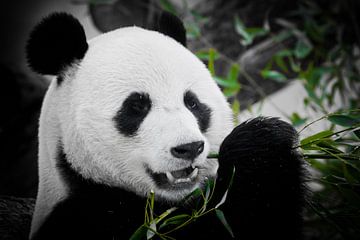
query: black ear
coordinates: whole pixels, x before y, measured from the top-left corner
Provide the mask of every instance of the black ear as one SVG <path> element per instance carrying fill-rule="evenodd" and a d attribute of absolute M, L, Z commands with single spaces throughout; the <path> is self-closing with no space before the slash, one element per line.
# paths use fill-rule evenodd
<path fill-rule="evenodd" d="M 67 66 L 77 59 L 82 59 L 87 51 L 88 47 L 84 30 L 79 21 L 71 15 L 66 13 L 54 13 L 43 19 L 31 32 L 26 48 L 26 51 L 28 63 L 33 70 L 41 74 L 57 75 Z"/>
<path fill-rule="evenodd" d="M 159 18 L 157 25 L 156 30 L 166 35 L 171 37 L 186 47 L 186 31 L 184 27 L 183 23 L 179 18 L 172 14 L 168 12 L 164 11 Z"/>

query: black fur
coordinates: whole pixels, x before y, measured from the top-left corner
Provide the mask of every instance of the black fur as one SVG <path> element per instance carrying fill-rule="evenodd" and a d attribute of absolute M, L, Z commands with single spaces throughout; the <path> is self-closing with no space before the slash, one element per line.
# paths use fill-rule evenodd
<path fill-rule="evenodd" d="M 156 27 L 155 25 L 155 30 L 169 36 L 177 41 L 186 47 L 187 43 L 186 38 L 186 31 L 184 26 L 182 22 L 179 18 L 172 14 L 168 12 L 164 11 L 159 18 L 157 25 Z"/>
<path fill-rule="evenodd" d="M 225 188 L 231 174 L 232 168 L 235 164 L 236 171 L 235 178 L 229 196 L 229 204 L 225 205 L 223 210 L 233 228 L 235 236 L 245 239 L 259 239 L 264 236 L 268 239 L 301 239 L 302 234 L 302 213 L 306 192 L 303 184 L 305 174 L 302 157 L 294 147 L 297 142 L 297 132 L 291 125 L 276 118 L 265 118 L 259 117 L 244 123 L 235 128 L 229 136 L 222 143 L 219 154 L 220 167 L 218 171 L 220 187 Z"/>
<path fill-rule="evenodd" d="M 74 60 L 83 58 L 88 48 L 85 33 L 83 28 L 79 21 L 69 14 L 65 13 L 54 13 L 43 19 L 34 29 L 30 35 L 26 48 L 27 58 L 29 66 L 35 71 L 41 74 L 57 75 L 67 66 L 74 62 Z"/>
<path fill-rule="evenodd" d="M 297 133 L 289 124 L 274 118 L 257 118 L 240 125 L 226 138 L 221 146 L 219 154 L 219 168 L 214 205 L 220 200 L 229 182 L 233 166 L 236 166 L 236 174 L 225 204 L 220 207 L 233 230 L 236 239 L 289 239 L 293 240 L 301 239 L 302 218 L 301 214 L 305 197 L 303 161 L 298 152 L 293 148 L 297 141 Z M 88 239 L 128 239 L 135 230 L 143 223 L 145 200 L 130 192 L 100 184 L 85 179 L 71 167 L 60 147 L 59 149 L 58 166 L 66 185 L 70 187 L 70 197 L 59 203 L 41 227 L 34 239 Z M 177 239 L 233 239 L 213 213 L 199 219 L 182 230 L 175 232 L 171 236 Z M 161 213 L 170 206 L 165 203 L 156 201 L 155 206 L 156 214 Z M 183 210 L 191 207 L 191 202 Z"/>
<path fill-rule="evenodd" d="M 128 239 L 138 226 L 142 225 L 144 210 L 143 208 L 145 200 L 130 192 L 120 189 L 101 184 L 96 183 L 91 180 L 83 178 L 79 173 L 75 171 L 66 158 L 66 154 L 63 151 L 60 144 L 57 161 L 57 166 L 66 185 L 69 189 L 70 196 L 57 204 L 52 212 L 45 222 L 34 236 L 33 240 L 44 239 L 70 239 L 95 239 L 102 239 L 106 240 L 119 239 Z"/>
<path fill-rule="evenodd" d="M 135 135 L 142 122 L 149 112 L 151 108 L 151 101 L 149 95 L 146 93 L 138 93 L 134 92 L 129 95 L 123 103 L 120 109 L 117 113 L 113 119 L 116 127 L 120 133 L 130 137 L 131 136 Z"/>
<path fill-rule="evenodd" d="M 184 101 L 185 105 L 194 115 L 196 117 L 201 131 L 204 132 L 208 129 L 210 123 L 211 113 L 211 109 L 205 104 L 200 102 L 197 97 L 193 92 L 189 91 L 187 91 L 184 96 Z"/>

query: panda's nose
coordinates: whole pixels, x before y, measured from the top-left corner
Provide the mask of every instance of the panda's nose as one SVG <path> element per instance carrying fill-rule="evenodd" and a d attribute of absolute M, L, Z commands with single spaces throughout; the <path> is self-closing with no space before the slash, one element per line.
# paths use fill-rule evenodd
<path fill-rule="evenodd" d="M 171 148 L 171 153 L 174 157 L 192 161 L 203 152 L 204 148 L 204 141 L 199 141 L 195 142 L 184 144 Z"/>

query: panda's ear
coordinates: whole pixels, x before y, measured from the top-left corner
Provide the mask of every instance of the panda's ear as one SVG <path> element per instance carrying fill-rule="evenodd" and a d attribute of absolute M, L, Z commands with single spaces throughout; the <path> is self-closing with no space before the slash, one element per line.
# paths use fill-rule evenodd
<path fill-rule="evenodd" d="M 83 58 L 88 48 L 84 29 L 78 20 L 71 15 L 66 13 L 53 13 L 42 20 L 33 30 L 30 35 L 26 48 L 27 59 L 30 67 L 35 71 L 41 74 L 57 75 L 67 66 L 74 62 L 74 60 Z"/>
<path fill-rule="evenodd" d="M 166 35 L 171 37 L 186 47 L 187 43 L 186 42 L 186 31 L 182 21 L 179 18 L 172 14 L 168 12 L 164 11 L 159 18 L 157 23 L 156 30 Z"/>

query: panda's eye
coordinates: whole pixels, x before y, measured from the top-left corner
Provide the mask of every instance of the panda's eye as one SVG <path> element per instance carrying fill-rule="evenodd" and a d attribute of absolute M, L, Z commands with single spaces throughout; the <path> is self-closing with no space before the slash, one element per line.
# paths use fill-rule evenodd
<path fill-rule="evenodd" d="M 184 103 L 186 107 L 197 119 L 199 126 L 201 131 L 204 132 L 208 129 L 210 123 L 211 113 L 211 109 L 203 102 L 201 102 L 195 93 L 189 90 L 190 91 L 185 92 L 184 97 Z"/>
<path fill-rule="evenodd" d="M 134 113 L 143 113 L 148 112 L 149 108 L 150 110 L 150 105 L 149 101 L 148 96 L 147 96 L 143 94 L 137 93 L 133 95 L 129 99 L 129 109 Z"/>
<path fill-rule="evenodd" d="M 198 107 L 199 103 L 197 98 L 193 95 L 189 93 L 187 93 L 186 95 L 185 93 L 184 102 L 186 107 L 191 110 L 192 109 L 196 109 Z"/>
<path fill-rule="evenodd" d="M 197 107 L 197 102 L 192 100 L 187 103 L 188 108 L 189 108 L 193 109 Z"/>

